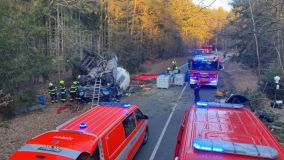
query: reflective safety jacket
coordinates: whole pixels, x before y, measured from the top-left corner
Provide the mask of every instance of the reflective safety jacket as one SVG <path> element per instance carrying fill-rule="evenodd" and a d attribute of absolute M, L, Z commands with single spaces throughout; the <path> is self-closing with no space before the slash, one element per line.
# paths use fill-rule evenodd
<path fill-rule="evenodd" d="M 73 93 L 77 92 L 78 88 L 78 86 L 74 84 L 72 84 L 70 88 L 70 93 Z"/>
<path fill-rule="evenodd" d="M 55 86 L 49 86 L 48 89 L 48 93 L 51 94 L 56 94 L 57 90 L 57 87 Z"/>
<path fill-rule="evenodd" d="M 59 88 L 60 92 L 62 93 L 66 93 L 66 89 L 64 85 L 60 85 Z"/>

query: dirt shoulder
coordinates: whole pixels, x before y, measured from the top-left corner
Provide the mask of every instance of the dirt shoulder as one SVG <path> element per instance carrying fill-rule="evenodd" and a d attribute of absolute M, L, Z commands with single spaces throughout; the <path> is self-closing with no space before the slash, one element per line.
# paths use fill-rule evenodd
<path fill-rule="evenodd" d="M 248 90 L 246 89 L 252 90 L 256 90 L 258 86 L 257 87 L 258 80 L 257 76 L 253 71 L 238 63 L 227 60 L 227 61 L 224 62 L 224 71 L 223 69 L 224 77 L 224 81 L 226 88 L 232 88 L 234 89 L 242 92 Z"/>

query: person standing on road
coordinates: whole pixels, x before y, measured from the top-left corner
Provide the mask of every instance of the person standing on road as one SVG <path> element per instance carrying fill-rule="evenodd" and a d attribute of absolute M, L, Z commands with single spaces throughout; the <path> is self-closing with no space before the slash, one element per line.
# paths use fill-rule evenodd
<path fill-rule="evenodd" d="M 66 101 L 66 89 L 64 80 L 60 80 L 59 85 L 60 94 L 60 98 L 61 102 L 65 103 Z"/>
<path fill-rule="evenodd" d="M 51 99 L 51 103 L 57 102 L 57 87 L 53 85 L 54 84 L 50 82 L 49 85 L 48 89 L 48 93 L 50 94 Z"/>
<path fill-rule="evenodd" d="M 173 59 L 172 62 L 172 69 L 174 72 L 176 65 L 177 67 L 177 63 L 175 59 Z"/>
<path fill-rule="evenodd" d="M 180 70 L 178 66 L 176 66 L 175 69 L 175 73 L 179 74 L 180 72 Z"/>
<path fill-rule="evenodd" d="M 169 66 L 167 69 L 167 74 L 170 74 L 170 70 L 171 70 Z"/>
<path fill-rule="evenodd" d="M 199 94 L 201 85 L 199 81 L 196 81 L 194 85 L 194 101 L 196 104 L 199 100 L 200 102 L 200 95 Z"/>

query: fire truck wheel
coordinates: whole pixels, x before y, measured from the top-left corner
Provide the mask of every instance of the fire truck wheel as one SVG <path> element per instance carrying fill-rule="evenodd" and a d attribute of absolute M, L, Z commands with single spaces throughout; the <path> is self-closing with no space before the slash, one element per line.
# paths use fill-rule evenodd
<path fill-rule="evenodd" d="M 142 142 L 143 145 L 147 143 L 148 139 L 148 127 L 145 132 L 144 139 L 143 140 L 143 144 Z"/>

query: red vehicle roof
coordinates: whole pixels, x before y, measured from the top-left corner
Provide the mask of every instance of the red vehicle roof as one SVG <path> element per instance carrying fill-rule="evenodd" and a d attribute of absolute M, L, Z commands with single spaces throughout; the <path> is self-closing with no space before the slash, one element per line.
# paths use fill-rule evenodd
<path fill-rule="evenodd" d="M 102 133 L 107 129 L 111 127 L 114 122 L 118 121 L 118 120 L 126 117 L 128 112 L 130 112 L 134 110 L 136 106 L 132 105 L 128 108 L 121 107 L 103 106 L 98 106 L 79 116 L 72 120 L 71 120 L 57 128 L 59 130 L 83 131 L 86 133 L 93 134 L 98 136 Z M 80 129 L 80 124 L 82 123 L 86 123 L 87 126 L 84 130 Z"/>
<path fill-rule="evenodd" d="M 189 114 L 186 121 L 188 122 L 185 127 L 184 135 L 183 139 L 187 139 L 182 142 L 181 153 L 182 153 L 180 159 L 185 160 L 193 159 L 196 160 L 202 160 L 206 159 L 215 160 L 259 160 L 264 158 L 258 158 L 254 157 L 237 155 L 231 154 L 210 152 L 204 151 L 200 151 L 193 148 L 193 139 L 197 138 L 201 138 L 217 140 L 233 142 L 269 146 L 275 148 L 278 152 L 279 156 L 278 160 L 284 160 L 284 151 L 282 146 L 277 140 L 257 117 L 251 112 L 245 108 L 237 109 L 219 108 L 215 107 L 205 108 L 199 108 L 194 105 L 190 110 Z"/>
<path fill-rule="evenodd" d="M 10 160 L 17 159 L 22 159 L 23 156 L 30 160 L 37 159 L 36 156 L 45 156 L 45 160 L 66 160 L 73 159 L 68 157 L 58 156 L 55 155 L 38 149 L 39 147 L 54 146 L 58 147 L 63 150 L 63 152 L 70 156 L 79 154 L 83 152 L 92 153 L 95 151 L 99 138 L 103 133 L 109 129 L 123 118 L 125 118 L 129 112 L 133 111 L 137 107 L 133 105 L 128 106 L 130 107 L 108 106 L 97 106 L 91 109 L 83 114 L 68 121 L 63 124 L 57 128 L 57 130 L 47 132 L 33 138 L 26 142 L 26 144 L 13 155 L 10 158 Z M 86 123 L 86 128 L 80 128 L 80 124 Z M 33 152 L 29 151 L 33 149 Z"/>

